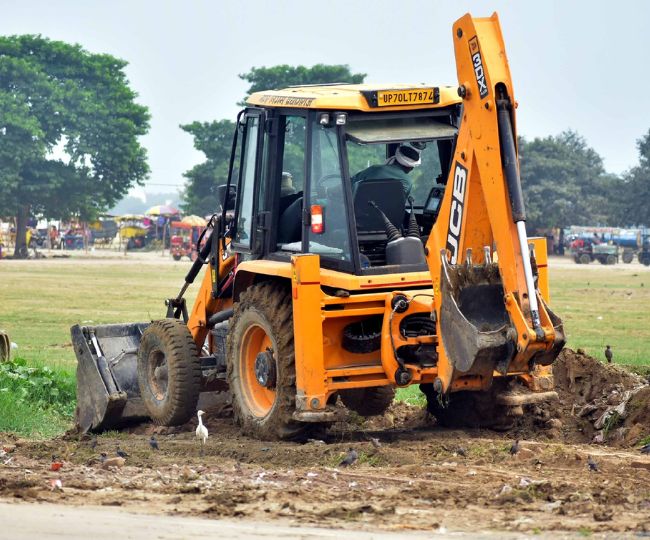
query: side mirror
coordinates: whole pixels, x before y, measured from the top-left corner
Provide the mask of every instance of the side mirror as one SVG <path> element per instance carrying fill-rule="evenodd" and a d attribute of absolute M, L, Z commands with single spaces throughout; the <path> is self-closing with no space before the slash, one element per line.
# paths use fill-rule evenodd
<path fill-rule="evenodd" d="M 216 189 L 217 195 L 217 199 L 220 206 L 220 210 L 226 209 L 226 211 L 230 210 L 234 210 L 237 191 L 236 186 L 231 185 L 228 190 L 227 184 L 221 184 Z"/>

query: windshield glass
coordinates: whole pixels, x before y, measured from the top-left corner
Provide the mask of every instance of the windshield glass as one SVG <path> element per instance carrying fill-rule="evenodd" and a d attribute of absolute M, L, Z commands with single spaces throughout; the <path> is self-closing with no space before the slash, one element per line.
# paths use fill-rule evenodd
<path fill-rule="evenodd" d="M 369 119 L 351 119 L 346 129 L 346 143 L 350 176 L 354 189 L 355 181 L 368 177 L 388 174 L 391 178 L 400 176 L 406 191 L 406 195 L 412 197 L 416 207 L 424 207 L 432 188 L 444 188 L 443 183 L 440 150 L 441 143 L 448 145 L 450 140 L 455 136 L 457 129 L 436 119 L 428 117 L 421 118 Z M 419 153 L 419 163 L 413 163 L 413 167 L 408 171 L 404 170 L 395 172 L 384 166 L 394 164 L 396 150 L 402 145 L 417 149 L 413 155 L 416 159 Z"/>

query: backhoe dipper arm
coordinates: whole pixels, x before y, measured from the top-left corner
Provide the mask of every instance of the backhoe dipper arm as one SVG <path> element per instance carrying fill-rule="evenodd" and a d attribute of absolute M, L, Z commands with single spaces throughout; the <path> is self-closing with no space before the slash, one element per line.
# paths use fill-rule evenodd
<path fill-rule="evenodd" d="M 494 369 L 503 373 L 515 371 L 526 372 L 532 367 L 530 359 L 554 348 L 556 333 L 551 319 L 535 288 L 525 225 L 525 212 L 519 174 L 516 140 L 514 93 L 498 17 L 495 13 L 489 18 L 472 18 L 468 13 L 453 25 L 453 34 L 460 95 L 463 99 L 462 118 L 450 173 L 439 216 L 427 243 L 427 258 L 435 289 L 434 306 L 440 340 L 437 391 L 446 391 L 457 374 L 474 374 L 490 380 Z M 491 261 L 496 250 L 497 264 Z"/>

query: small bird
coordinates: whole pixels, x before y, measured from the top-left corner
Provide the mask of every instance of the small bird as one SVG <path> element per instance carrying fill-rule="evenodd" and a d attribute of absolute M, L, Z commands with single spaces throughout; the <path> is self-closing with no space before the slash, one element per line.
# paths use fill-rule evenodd
<path fill-rule="evenodd" d="M 650 443 L 648 443 L 639 449 L 642 454 L 650 454 Z"/>
<path fill-rule="evenodd" d="M 116 455 L 122 458 L 126 458 L 129 457 L 128 453 L 122 450 L 118 444 L 116 451 Z"/>
<path fill-rule="evenodd" d="M 63 462 L 60 460 L 58 456 L 53 454 L 52 456 L 52 460 L 50 468 L 51 471 L 58 471 L 63 466 Z"/>
<path fill-rule="evenodd" d="M 150 447 L 154 450 L 159 450 L 158 442 L 157 441 L 154 434 L 153 434 L 149 440 L 149 443 Z"/>
<path fill-rule="evenodd" d="M 466 457 L 467 455 L 467 450 L 463 447 L 458 447 L 455 451 L 455 453 L 459 456 Z"/>
<path fill-rule="evenodd" d="M 102 464 L 106 462 L 107 458 L 107 454 L 105 452 L 101 452 L 103 453 L 100 453 L 100 457 L 99 460 Z"/>
<path fill-rule="evenodd" d="M 358 453 L 352 448 L 350 448 L 346 455 L 339 464 L 339 466 L 343 467 L 347 467 L 355 463 L 358 458 Z"/>
<path fill-rule="evenodd" d="M 95 450 L 97 446 L 98 442 L 97 437 L 94 437 L 92 440 L 90 445 L 92 450 Z"/>
<path fill-rule="evenodd" d="M 610 345 L 606 345 L 606 348 L 604 352 L 606 358 L 608 363 L 612 364 L 613 354 Z"/>
<path fill-rule="evenodd" d="M 196 429 L 196 438 L 201 440 L 202 444 L 201 449 L 201 456 L 204 452 L 204 446 L 208 438 L 208 431 L 207 427 L 203 424 L 202 420 L 202 416 L 204 413 L 204 411 L 201 410 L 197 411 L 198 425 Z"/>
<path fill-rule="evenodd" d="M 519 451 L 520 447 L 519 442 L 520 444 L 520 440 L 518 438 L 512 445 L 509 451 L 510 455 L 512 456 L 516 455 Z"/>
<path fill-rule="evenodd" d="M 598 464 L 593 460 L 591 456 L 588 456 L 587 464 L 588 466 L 589 471 L 594 472 L 598 472 L 599 470 Z"/>
<path fill-rule="evenodd" d="M 369 439 L 372 445 L 375 449 L 379 449 L 382 446 L 378 438 L 371 437 L 370 439 Z"/>
<path fill-rule="evenodd" d="M 51 479 L 50 481 L 51 491 L 63 491 L 61 479 Z"/>

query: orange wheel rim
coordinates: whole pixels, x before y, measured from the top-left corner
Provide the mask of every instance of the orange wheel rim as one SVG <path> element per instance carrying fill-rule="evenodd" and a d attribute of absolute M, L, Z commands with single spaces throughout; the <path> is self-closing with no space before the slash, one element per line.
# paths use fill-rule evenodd
<path fill-rule="evenodd" d="M 257 417 L 264 417 L 269 413 L 275 402 L 276 396 L 275 389 L 268 388 L 262 385 L 257 379 L 255 371 L 255 365 L 258 354 L 274 348 L 271 340 L 264 328 L 258 325 L 253 325 L 247 329 L 243 337 L 240 352 L 240 378 L 243 391 L 242 394 L 249 411 Z"/>

